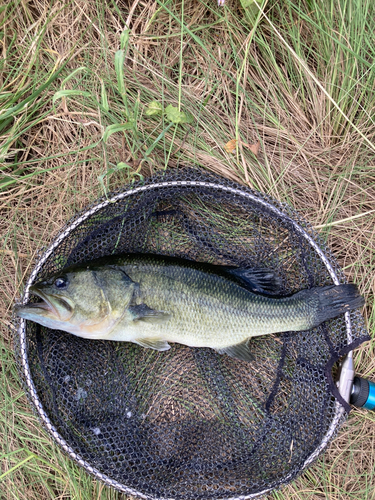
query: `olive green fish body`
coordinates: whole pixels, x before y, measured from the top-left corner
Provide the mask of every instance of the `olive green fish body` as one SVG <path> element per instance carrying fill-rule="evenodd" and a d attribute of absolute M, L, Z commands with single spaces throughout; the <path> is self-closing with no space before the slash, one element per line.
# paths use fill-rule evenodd
<path fill-rule="evenodd" d="M 294 330 L 309 329 L 311 322 L 306 314 L 306 303 L 297 299 L 276 299 L 255 294 L 226 278 L 192 267 L 162 265 L 158 262 L 155 266 L 138 264 L 135 270 L 133 265 L 122 266 L 126 273 L 133 281 L 139 284 L 137 302 L 147 304 L 152 310 L 165 312 L 171 317 L 163 322 L 148 323 L 146 328 L 144 323 L 135 322 L 134 335 L 146 336 L 152 333 L 171 342 L 177 342 L 196 347 L 212 347 L 221 348 L 242 342 L 251 336 Z M 121 340 L 129 340 L 121 337 L 126 332 L 126 324 L 121 321 L 109 336 Z"/>
<path fill-rule="evenodd" d="M 98 260 L 83 266 L 69 268 L 45 281 L 30 289 L 45 302 L 18 307 L 17 313 L 22 317 L 36 321 L 51 328 L 61 329 L 86 338 L 128 341 L 159 350 L 168 350 L 170 341 L 194 347 L 209 347 L 241 359 L 252 359 L 246 342 L 252 337 L 272 333 L 307 330 L 332 317 L 362 305 L 364 301 L 353 284 L 315 288 L 301 291 L 289 297 L 275 297 L 261 293 L 278 283 L 273 274 L 263 270 L 243 270 L 224 268 L 178 259 L 148 255 L 127 255 Z"/>

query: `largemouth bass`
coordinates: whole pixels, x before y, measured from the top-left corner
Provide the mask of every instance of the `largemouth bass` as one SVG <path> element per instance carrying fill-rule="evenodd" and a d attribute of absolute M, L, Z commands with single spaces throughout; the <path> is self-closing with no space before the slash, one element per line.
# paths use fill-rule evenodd
<path fill-rule="evenodd" d="M 248 343 L 251 337 L 280 332 L 308 330 L 347 311 L 361 307 L 365 303 L 354 284 L 347 284 L 306 289 L 287 297 L 276 297 L 271 295 L 272 291 L 277 293 L 279 283 L 276 276 L 268 270 L 229 268 L 162 256 L 129 254 L 101 259 L 83 265 L 70 267 L 30 287 L 30 292 L 39 297 L 42 301 L 16 307 L 16 315 L 53 329 L 59 329 L 84 338 L 134 342 L 144 347 L 164 351 L 170 348 L 169 341 L 193 347 L 209 347 L 233 357 L 249 361 L 253 358 Z"/>

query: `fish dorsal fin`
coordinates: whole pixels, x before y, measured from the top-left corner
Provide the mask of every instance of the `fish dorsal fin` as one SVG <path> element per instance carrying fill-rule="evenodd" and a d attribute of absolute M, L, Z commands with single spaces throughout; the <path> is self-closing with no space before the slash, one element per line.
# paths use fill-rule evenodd
<path fill-rule="evenodd" d="M 133 321 L 142 321 L 154 324 L 161 324 L 169 320 L 171 316 L 170 314 L 162 311 L 158 311 L 150 308 L 145 304 L 141 304 L 137 305 L 133 305 L 129 307 L 129 311 L 133 316 Z"/>
<path fill-rule="evenodd" d="M 221 354 L 226 354 L 231 357 L 242 360 L 250 362 L 255 360 L 255 358 L 249 349 L 248 345 L 249 339 L 246 339 L 244 342 L 234 345 L 219 349 L 216 349 L 217 352 Z"/>
<path fill-rule="evenodd" d="M 280 278 L 271 270 L 262 268 L 252 268 L 248 269 L 244 268 L 223 267 L 223 270 L 239 280 L 240 284 L 251 292 L 275 295 L 281 294 L 280 293 L 282 285 Z"/>
<path fill-rule="evenodd" d="M 150 348 L 159 351 L 165 351 L 170 349 L 170 345 L 165 341 L 153 338 L 143 338 L 139 339 L 135 339 L 133 342 L 138 344 L 145 348 Z"/>

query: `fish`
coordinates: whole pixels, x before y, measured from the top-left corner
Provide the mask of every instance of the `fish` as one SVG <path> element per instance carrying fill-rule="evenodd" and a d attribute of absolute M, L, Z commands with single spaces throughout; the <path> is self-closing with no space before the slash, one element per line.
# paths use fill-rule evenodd
<path fill-rule="evenodd" d="M 241 360 L 250 361 L 254 359 L 249 341 L 252 337 L 291 331 L 304 331 L 312 329 L 323 322 L 364 305 L 364 300 L 355 284 L 330 285 L 301 290 L 289 296 L 281 295 L 281 279 L 270 269 L 221 266 L 165 256 L 146 254 L 124 254 L 99 259 L 80 265 L 71 266 L 31 286 L 30 293 L 38 297 L 40 301 L 16 306 L 15 313 L 21 318 L 36 322 L 51 329 L 61 330 L 86 339 L 96 339 L 131 342 L 147 348 L 163 351 L 170 349 L 170 343 L 177 343 L 196 348 L 207 347 Z"/>

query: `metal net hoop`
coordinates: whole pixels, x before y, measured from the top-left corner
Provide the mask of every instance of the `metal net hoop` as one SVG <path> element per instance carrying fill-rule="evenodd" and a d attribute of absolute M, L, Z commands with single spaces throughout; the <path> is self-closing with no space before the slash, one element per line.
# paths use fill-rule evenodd
<path fill-rule="evenodd" d="M 79 236 L 80 227 L 93 226 L 85 232 L 91 237 L 97 224 L 101 229 L 104 224 L 99 215 L 119 205 L 125 213 L 135 200 L 135 211 L 142 197 L 155 194 L 156 204 L 148 209 L 141 209 L 149 215 L 143 216 L 146 221 L 154 218 L 162 220 L 161 227 L 166 219 L 170 227 L 177 222 L 184 221 L 183 228 L 190 227 L 186 221 L 196 201 L 194 197 L 197 192 L 209 200 L 217 198 L 226 199 L 235 204 L 240 201 L 246 209 L 254 207 L 254 211 L 269 220 L 275 219 L 283 228 L 293 232 L 297 240 L 304 242 L 324 270 L 318 271 L 335 284 L 345 281 L 343 275 L 329 251 L 310 227 L 293 209 L 267 196 L 218 177 L 197 171 L 180 172 L 160 175 L 109 195 L 75 217 L 58 235 L 40 257 L 27 283 L 22 300 L 24 304 L 30 300 L 30 287 L 41 275 L 66 266 L 67 260 L 61 259 L 62 254 L 66 255 L 69 263 L 80 262 L 83 255 L 97 237 L 90 239 L 87 235 L 84 247 L 79 237 L 72 237 L 76 232 Z M 319 443 L 299 460 L 298 464 L 286 469 L 278 478 L 273 471 L 269 477 L 261 478 L 261 473 L 257 474 L 255 483 L 247 486 L 244 479 L 245 471 L 239 468 L 233 457 L 232 463 L 236 463 L 235 486 L 221 485 L 215 477 L 211 480 L 217 471 L 212 472 L 214 467 L 209 466 L 211 476 L 206 471 L 209 459 L 203 456 L 198 458 L 199 468 L 189 475 L 182 472 L 181 468 L 186 461 L 174 467 L 182 476 L 181 484 L 173 480 L 164 487 L 161 480 L 153 487 L 145 487 L 132 476 L 135 460 L 124 462 L 122 475 L 113 473 L 113 467 L 107 470 L 93 452 L 87 453 L 76 435 L 65 432 L 64 425 L 55 414 L 56 400 L 46 409 L 46 400 L 40 397 L 42 384 L 50 384 L 53 362 L 44 366 L 40 381 L 35 384 L 36 371 L 45 360 L 41 364 L 39 333 L 32 330 L 25 320 L 18 320 L 17 325 L 18 335 L 16 341 L 19 365 L 26 390 L 33 407 L 45 428 L 62 449 L 78 464 L 101 481 L 119 491 L 143 498 L 206 498 L 249 499 L 259 497 L 292 480 L 315 460 L 321 454 L 346 418 L 348 409 L 345 405 L 345 394 L 338 395 L 334 401 L 331 394 L 330 411 L 326 422 Z M 340 354 L 350 352 L 352 346 L 366 339 L 359 315 L 354 315 L 355 326 L 353 335 L 353 315 L 346 313 L 343 327 L 341 322 L 340 339 L 334 349 L 336 353 L 336 362 Z M 204 354 L 201 360 L 196 361 L 202 370 L 210 366 L 212 353 Z M 164 191 L 170 203 L 175 192 L 180 201 L 175 208 L 170 209 L 163 196 Z M 113 247 L 118 248 L 112 241 L 111 247 L 99 249 L 104 255 L 113 253 Z M 96 450 L 101 448 L 94 439 L 90 437 L 90 446 Z M 115 217 L 121 217 L 115 209 L 113 220 L 116 220 L 116 228 L 122 227 Z M 339 388 L 346 385 L 344 372 L 339 381 Z M 190 485 L 191 478 L 195 478 L 200 487 Z M 161 423 L 156 433 L 164 436 Z M 177 442 L 182 432 L 174 429 Z M 142 456 L 143 462 L 147 461 L 148 448 Z M 234 457 L 237 451 L 226 451 L 228 456 Z M 137 252 L 141 248 L 138 242 L 132 246 Z M 171 443 L 171 461 L 176 451 Z M 105 424 L 95 425 L 94 434 Z M 185 210 L 182 216 L 178 213 L 182 205 Z M 64 247 L 66 241 L 72 241 L 69 248 Z M 150 475 L 148 466 L 144 466 L 146 474 Z M 126 404 L 126 408 L 131 405 L 131 397 Z M 221 240 L 219 245 L 215 239 L 218 248 L 223 246 Z M 121 249 L 126 249 L 126 239 Z M 186 202 L 186 197 L 194 196 Z M 207 228 L 203 232 L 207 237 Z M 127 481 L 129 475 L 131 480 Z"/>

